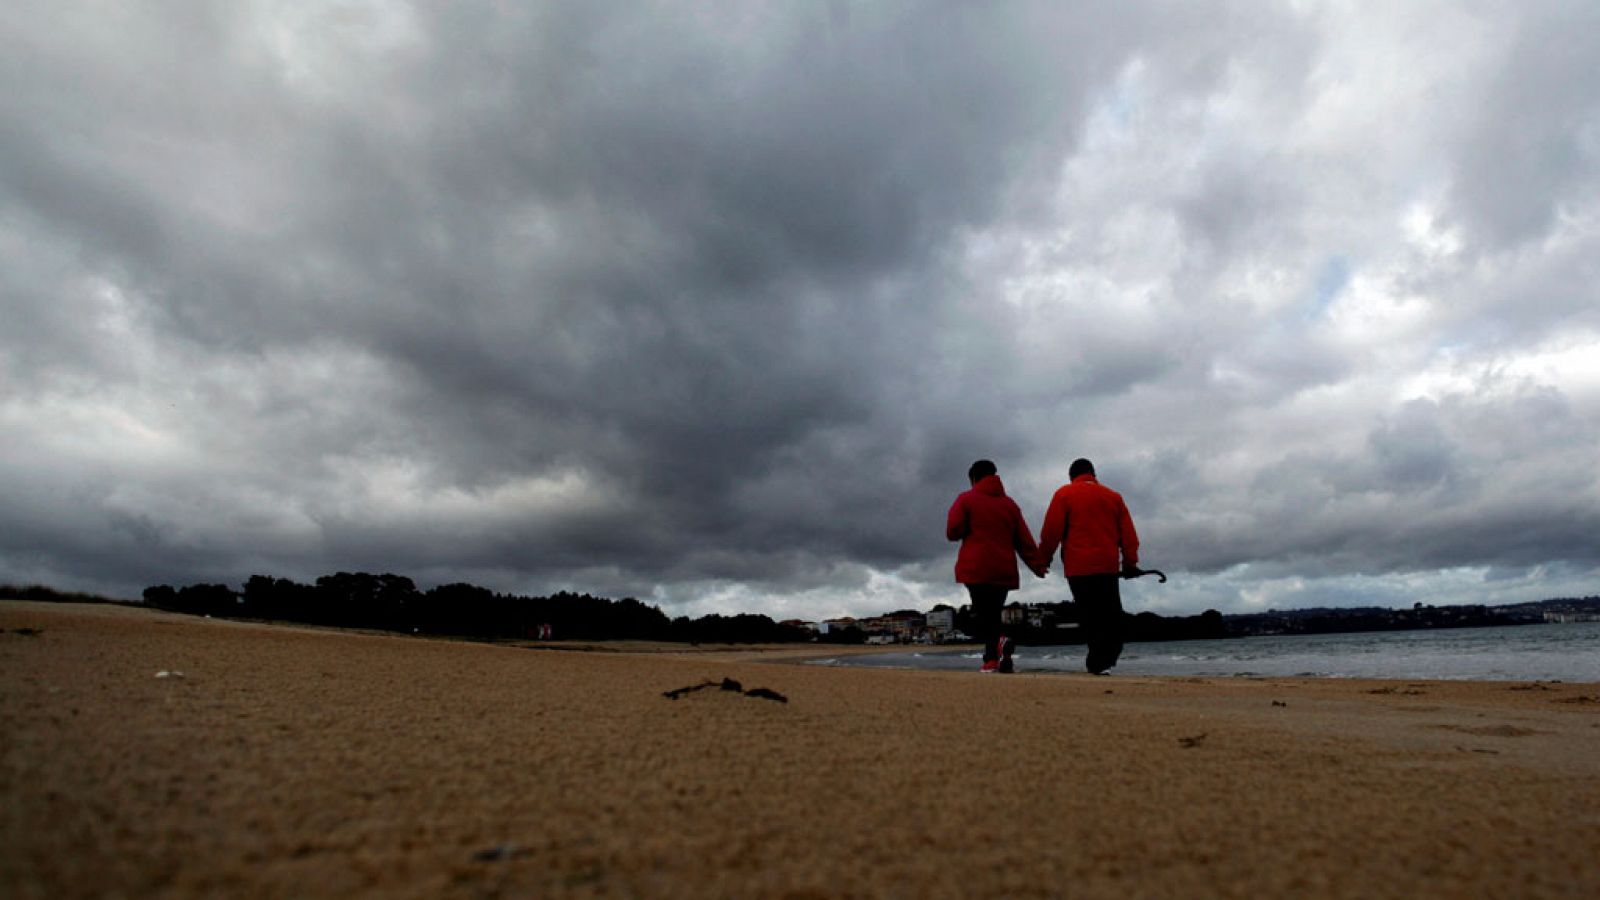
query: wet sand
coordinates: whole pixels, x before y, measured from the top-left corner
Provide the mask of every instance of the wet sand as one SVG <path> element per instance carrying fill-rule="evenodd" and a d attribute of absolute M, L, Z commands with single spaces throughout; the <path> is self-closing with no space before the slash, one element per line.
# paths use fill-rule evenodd
<path fill-rule="evenodd" d="M 207 620 L 120 607 L 0 602 L 0 897 L 165 896 L 1271 897 L 1600 897 L 1600 686 L 1567 684 L 1163 679 L 806 667 L 781 652 L 568 652 Z M 666 690 L 723 677 L 782 693 L 787 702 L 712 689 L 664 699 Z"/>

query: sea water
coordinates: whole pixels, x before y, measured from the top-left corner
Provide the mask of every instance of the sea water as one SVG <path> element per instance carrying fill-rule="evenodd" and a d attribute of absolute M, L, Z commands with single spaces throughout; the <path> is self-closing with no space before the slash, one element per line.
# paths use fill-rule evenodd
<path fill-rule="evenodd" d="M 1129 643 L 1113 673 L 1126 676 L 1311 677 L 1406 679 L 1536 680 L 1600 683 L 1600 622 L 1497 627 L 1285 636 L 1260 636 L 1213 640 Z M 932 647 L 914 651 L 841 656 L 815 662 L 822 665 L 977 670 L 981 655 L 970 648 L 947 650 Z M 1013 654 L 1018 671 L 1083 672 L 1084 646 L 1019 647 Z"/>

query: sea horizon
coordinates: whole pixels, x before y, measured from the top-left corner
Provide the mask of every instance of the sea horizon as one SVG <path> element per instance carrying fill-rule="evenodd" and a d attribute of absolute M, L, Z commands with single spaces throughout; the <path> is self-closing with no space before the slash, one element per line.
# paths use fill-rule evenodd
<path fill-rule="evenodd" d="M 1291 677 L 1572 682 L 1600 683 L 1600 622 L 1300 635 L 1268 635 L 1176 641 L 1128 643 L 1114 673 L 1120 675 L 1219 677 Z M 977 669 L 980 654 L 969 646 L 957 649 L 923 648 L 878 654 L 848 655 L 812 661 L 817 665 L 954 670 Z M 1019 672 L 1082 672 L 1085 647 L 1081 645 L 1018 647 L 1014 657 Z"/>

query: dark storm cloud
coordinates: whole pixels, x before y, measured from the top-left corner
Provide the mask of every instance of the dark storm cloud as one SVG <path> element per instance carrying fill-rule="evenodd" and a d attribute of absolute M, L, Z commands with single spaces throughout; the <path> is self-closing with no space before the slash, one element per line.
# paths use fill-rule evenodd
<path fill-rule="evenodd" d="M 272 376 L 274 355 L 366 357 L 390 379 L 378 410 L 331 366 L 326 419 L 300 416 L 292 387 L 252 381 L 259 403 L 227 396 L 234 384 L 213 384 L 195 431 L 241 426 L 285 454 L 264 489 L 289 491 L 322 533 L 329 558 L 392 558 L 430 535 L 343 513 L 345 485 L 329 460 L 411 459 L 416 492 L 492 491 L 510 482 L 571 472 L 616 501 L 602 510 L 505 522 L 444 554 L 468 565 L 527 552 L 534 571 L 608 558 L 640 577 L 741 577 L 754 567 L 740 553 L 792 568 L 796 554 L 896 563 L 916 555 L 897 508 L 919 492 L 930 455 L 944 468 L 957 459 L 924 439 L 916 419 L 943 405 L 889 400 L 915 393 L 937 366 L 925 353 L 947 298 L 929 263 L 959 229 L 985 222 L 1020 179 L 1059 157 L 1077 126 L 1075 109 L 1116 55 L 1057 11 L 1031 5 L 994 19 L 969 9 L 883 6 L 841 18 L 821 10 L 728 10 L 725 21 L 694 7 L 585 4 L 536 8 L 510 16 L 456 6 L 420 9 L 387 51 L 319 57 L 310 30 L 338 26 L 348 38 L 376 21 L 306 21 L 281 60 L 261 32 L 294 23 L 160 18 L 79 23 L 92 45 L 131 25 L 127 49 L 81 64 L 70 46 L 34 40 L 14 73 L 37 88 L 6 117 L 7 191 L 23 230 L 64 258 L 19 300 L 37 339 L 18 343 L 16 378 L 34 378 L 28 347 L 71 356 L 83 378 L 114 380 L 122 373 L 82 324 L 106 314 L 85 277 L 114 284 L 156 350 L 211 366 L 231 357 L 247 379 Z M 137 553 L 157 544 L 176 554 L 182 540 L 119 518 L 79 529 Z M 838 501 L 806 513 L 821 483 Z M 79 308 L 52 319 L 58 297 L 76 295 Z M 168 486 L 204 508 L 203 492 L 177 482 Z"/>
<path fill-rule="evenodd" d="M 0 112 L 1 423 L 25 437 L 0 468 L 0 578 L 134 590 L 146 583 L 363 568 L 532 591 L 561 586 L 741 608 L 792 595 L 804 615 L 930 597 L 949 576 L 939 521 L 973 457 L 994 457 L 1034 523 L 1071 457 L 1090 454 L 1130 497 L 1165 565 L 1228 578 L 1241 565 L 1321 576 L 1600 560 L 1571 535 L 1595 518 L 1595 474 L 1578 459 L 1594 432 L 1582 383 L 1545 373 L 1475 401 L 1457 384 L 1390 398 L 1382 390 L 1443 367 L 1435 345 L 1464 346 L 1463 371 L 1494 370 L 1595 323 L 1592 206 L 1595 88 L 1583 81 L 1584 8 L 1521 17 L 1496 6 L 1436 39 L 1504 33 L 1503 65 L 1484 65 L 1488 100 L 1425 106 L 1413 134 L 1372 129 L 1386 103 L 1406 117 L 1411 94 L 1350 102 L 1340 83 L 1386 84 L 1344 61 L 1350 47 L 1430 39 L 1405 23 L 1237 5 L 581 3 L 23 9 L 8 19 Z M 1394 225 L 1421 203 L 1432 228 L 1412 249 Z M 1535 460 L 1530 473 L 1499 480 L 1510 459 Z M 1559 98 L 1547 115 L 1530 96 Z"/>
<path fill-rule="evenodd" d="M 412 415 L 446 420 L 445 460 L 472 459 L 451 477 L 484 481 L 553 466 L 574 466 L 634 502 L 617 511 L 610 548 L 584 543 L 575 557 L 607 549 L 644 577 L 745 578 L 751 569 L 842 557 L 888 566 L 916 559 L 927 541 L 905 523 L 935 520 L 944 501 L 923 486 L 964 464 L 943 435 L 983 383 L 945 377 L 929 352 L 953 302 L 935 259 L 958 230 L 987 222 L 1011 189 L 1070 147 L 1083 97 L 1111 63 L 1096 38 L 1037 8 L 1011 21 L 960 9 L 890 8 L 853 18 L 847 31 L 819 14 L 741 24 L 758 32 L 723 35 L 671 13 L 643 24 L 632 9 L 536 23 L 549 40 L 533 55 L 515 45 L 449 77 L 426 107 L 448 142 L 429 146 L 417 164 L 451 187 L 439 215 L 481 232 L 473 242 L 450 239 L 446 256 L 475 262 L 429 261 L 428 272 L 467 270 L 412 302 L 430 311 L 460 296 L 469 324 L 440 328 L 428 317 L 379 329 L 382 352 L 416 370 L 427 387 Z M 521 243 L 504 231 L 531 219 L 538 237 Z M 483 271 L 506 278 L 485 297 Z M 539 85 L 541 90 L 495 93 L 504 85 Z M 481 447 L 502 447 L 502 459 L 483 459 Z M 439 45 L 433 55 L 456 59 L 457 49 Z"/>

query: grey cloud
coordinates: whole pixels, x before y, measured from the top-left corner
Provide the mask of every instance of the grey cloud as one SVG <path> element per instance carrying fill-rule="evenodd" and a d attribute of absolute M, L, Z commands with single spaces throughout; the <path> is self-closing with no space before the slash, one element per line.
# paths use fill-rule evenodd
<path fill-rule="evenodd" d="M 1383 250 L 1377 237 L 1350 252 L 1341 242 L 1393 213 L 1346 202 L 1327 212 L 1326 158 L 1286 149 L 1323 35 L 1318 18 L 1245 6 L 846 4 L 776 7 L 582 3 L 499 9 L 456 4 L 353 10 L 158 12 L 11 18 L 8 98 L 0 100 L 0 261 L 4 261 L 1 422 L 68 449 L 1 465 L 0 578 L 45 577 L 135 589 L 143 583 L 364 568 L 527 591 L 562 586 L 689 601 L 692 592 L 816 596 L 891 572 L 912 593 L 949 579 L 942 516 L 973 457 L 994 457 L 1035 525 L 1071 457 L 1090 454 L 1119 479 L 1163 565 L 1205 575 L 1247 564 L 1325 574 L 1593 559 L 1559 530 L 1593 520 L 1593 486 L 1571 468 L 1592 431 L 1562 398 L 1527 394 L 1511 404 L 1350 402 L 1338 426 L 1365 438 L 1358 453 L 1279 451 L 1296 440 L 1295 399 L 1349 383 L 1376 361 L 1330 335 L 1315 308 L 1317 275 L 1331 256 Z M 1523 230 L 1592 178 L 1582 125 L 1518 107 L 1532 156 L 1507 143 L 1453 152 L 1458 175 L 1507 161 L 1534 175 L 1529 197 L 1457 191 L 1459 214 Z M 1577 249 L 1472 283 L 1456 270 L 1417 274 L 1418 291 L 1473 290 L 1465 305 L 1516 321 L 1493 292 L 1537 298 L 1594 266 Z M 1578 66 L 1577 39 L 1541 69 L 1518 49 L 1484 118 Z M 1138 69 L 1146 80 L 1125 156 L 1084 145 L 1092 119 L 1117 112 L 1119 85 Z M 1495 331 L 1506 348 L 1584 321 L 1589 290 L 1569 287 L 1550 308 Z M 1541 463 L 1523 501 L 1487 487 L 1497 466 L 1516 457 Z M 1210 112 L 1231 102 L 1254 105 L 1224 141 Z M 1569 499 L 1543 527 L 1531 513 L 1558 489 Z M 1514 547 L 1490 541 L 1497 525 L 1533 529 Z M 1542 440 L 1482 442 L 1507 427 Z M 1018 304 L 1006 285 L 1038 277 Z"/>
<path fill-rule="evenodd" d="M 1595 90 L 1594 61 L 1600 52 L 1600 11 L 1589 3 L 1567 2 L 1542 5 L 1536 14 L 1494 23 L 1508 34 L 1505 60 L 1487 80 L 1487 98 L 1478 108 L 1479 117 L 1457 151 L 1452 188 L 1462 218 L 1489 251 L 1520 245 L 1546 235 L 1574 196 L 1600 172 L 1600 91 Z"/>
<path fill-rule="evenodd" d="M 1457 395 L 1441 403 L 1415 400 L 1374 426 L 1361 455 L 1289 456 L 1261 468 L 1242 496 L 1222 498 L 1202 490 L 1189 501 L 1181 499 L 1185 482 L 1204 478 L 1203 467 L 1181 457 L 1141 471 L 1141 478 L 1161 478 L 1169 520 L 1158 525 L 1159 540 L 1184 568 L 1218 571 L 1248 563 L 1265 572 L 1306 576 L 1342 575 L 1367 571 L 1406 572 L 1486 564 L 1527 570 L 1555 560 L 1590 567 L 1600 564 L 1600 551 L 1591 539 L 1600 517 L 1595 501 L 1600 475 L 1585 459 L 1598 437 L 1592 424 L 1581 421 L 1562 397 L 1547 391 L 1532 391 L 1486 400 Z M 1201 510 L 1187 505 L 1200 500 L 1211 504 Z"/>
<path fill-rule="evenodd" d="M 1432 489 L 1451 481 L 1456 471 L 1457 450 L 1439 422 L 1439 409 L 1436 403 L 1418 400 L 1407 404 L 1398 411 L 1393 420 L 1382 424 L 1372 432 L 1369 438 L 1369 447 L 1377 474 L 1375 484 L 1399 493 L 1408 493 Z"/>

